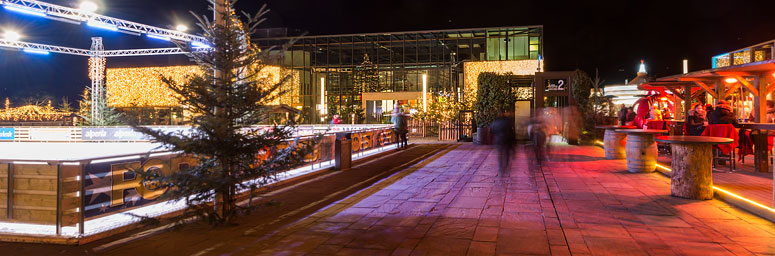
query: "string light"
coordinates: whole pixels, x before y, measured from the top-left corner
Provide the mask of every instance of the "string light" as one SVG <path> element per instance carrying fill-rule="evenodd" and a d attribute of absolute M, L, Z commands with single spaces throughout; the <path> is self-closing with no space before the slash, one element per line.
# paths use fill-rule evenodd
<path fill-rule="evenodd" d="M 193 75 L 201 75 L 203 71 L 197 66 L 192 65 L 188 66 L 149 67 L 131 68 L 112 68 L 106 70 L 107 76 L 107 104 L 112 107 L 182 107 L 176 99 L 176 93 L 169 89 L 167 84 L 161 80 L 162 75 L 170 78 L 177 83 L 185 83 L 188 76 Z M 277 98 L 266 104 L 275 105 L 284 104 L 295 106 L 300 104 L 300 72 L 275 66 L 264 66 L 256 77 L 259 85 L 273 85 L 279 83 L 286 76 L 290 76 L 289 80 L 270 96 Z M 278 98 L 278 94 L 283 91 L 288 92 Z"/>
<path fill-rule="evenodd" d="M 486 61 L 464 62 L 464 80 L 465 90 L 464 92 L 467 97 L 476 97 L 478 80 L 479 74 L 485 72 L 493 72 L 499 74 L 511 73 L 515 75 L 533 75 L 537 72 L 543 72 L 543 62 L 537 60 L 532 59 L 528 60 L 517 60 L 495 61 Z"/>
<path fill-rule="evenodd" d="M 63 112 L 57 111 L 50 107 L 50 102 L 48 107 L 43 107 L 35 105 L 29 105 L 13 108 L 7 108 L 0 112 L 0 121 L 60 121 L 72 114 L 71 112 Z"/>

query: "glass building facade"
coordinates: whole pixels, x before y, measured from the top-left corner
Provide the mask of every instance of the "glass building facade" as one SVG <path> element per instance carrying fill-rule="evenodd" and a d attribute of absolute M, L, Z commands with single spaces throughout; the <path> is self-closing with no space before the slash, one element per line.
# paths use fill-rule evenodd
<path fill-rule="evenodd" d="M 346 108 L 362 107 L 369 122 L 374 122 L 381 111 L 392 109 L 392 104 L 397 101 L 403 104 L 417 103 L 425 90 L 427 96 L 446 94 L 456 97 L 466 97 L 466 83 L 470 87 L 470 81 L 465 82 L 464 65 L 469 62 L 484 62 L 528 60 L 537 60 L 539 64 L 543 49 L 542 26 L 489 28 L 337 35 L 320 36 L 253 38 L 254 42 L 263 49 L 291 43 L 286 52 L 272 51 L 271 65 L 278 65 L 300 74 L 291 78 L 291 83 L 301 89 L 290 101 L 282 103 L 302 110 L 307 116 L 308 122 L 315 122 L 333 111 L 337 113 Z M 493 70 L 504 74 L 510 70 Z"/>

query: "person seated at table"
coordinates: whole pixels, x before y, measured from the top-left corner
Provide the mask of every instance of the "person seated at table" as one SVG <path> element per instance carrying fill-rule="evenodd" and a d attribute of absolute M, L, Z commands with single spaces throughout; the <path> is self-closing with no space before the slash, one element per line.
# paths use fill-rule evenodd
<path fill-rule="evenodd" d="M 719 101 L 719 102 L 714 111 L 708 115 L 708 119 L 710 124 L 732 124 L 734 127 L 739 128 L 739 124 L 732 110 L 732 108 L 727 101 Z"/>
<path fill-rule="evenodd" d="M 689 135 L 700 136 L 703 132 L 707 123 L 706 115 L 704 110 L 704 106 L 698 103 L 690 112 L 687 122 Z"/>
<path fill-rule="evenodd" d="M 711 104 L 707 104 L 706 103 L 704 111 L 705 109 L 706 116 L 709 116 L 714 110 L 713 106 Z"/>
<path fill-rule="evenodd" d="M 633 107 L 628 107 L 627 109 L 626 120 L 624 124 L 625 125 L 630 126 L 634 126 L 635 124 L 635 120 L 637 115 L 634 111 Z"/>
<path fill-rule="evenodd" d="M 669 120 L 673 119 L 673 115 L 672 114 L 668 108 L 664 107 L 661 112 L 663 117 L 663 120 Z"/>
<path fill-rule="evenodd" d="M 769 100 L 768 99 L 766 103 L 767 109 L 766 108 L 767 113 L 765 119 L 763 122 L 766 123 L 775 123 L 775 101 Z"/>
<path fill-rule="evenodd" d="M 648 120 L 658 121 L 662 121 L 663 119 L 661 111 L 659 110 L 657 106 L 653 106 L 650 111 Z"/>
<path fill-rule="evenodd" d="M 622 103 L 619 111 L 618 114 L 619 125 L 625 125 L 626 121 L 626 116 L 628 112 L 627 107 L 623 104 Z"/>

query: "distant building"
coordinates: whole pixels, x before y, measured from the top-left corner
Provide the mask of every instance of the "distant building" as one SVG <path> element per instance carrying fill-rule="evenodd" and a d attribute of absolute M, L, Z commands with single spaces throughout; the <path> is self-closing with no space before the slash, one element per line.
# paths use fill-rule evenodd
<path fill-rule="evenodd" d="M 645 64 L 641 61 L 640 67 L 636 77 L 629 81 L 626 80 L 624 84 L 616 84 L 606 85 L 604 89 L 604 96 L 613 96 L 612 101 L 616 106 L 623 104 L 627 106 L 632 106 L 638 98 L 639 99 L 643 94 L 644 96 L 647 92 L 642 90 L 638 90 L 638 85 L 648 82 L 648 74 L 645 68 Z"/>

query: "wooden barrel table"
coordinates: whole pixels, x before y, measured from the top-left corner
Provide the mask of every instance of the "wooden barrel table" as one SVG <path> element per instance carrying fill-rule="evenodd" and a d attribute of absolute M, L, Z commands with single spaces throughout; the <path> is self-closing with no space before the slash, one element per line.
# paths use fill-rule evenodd
<path fill-rule="evenodd" d="M 656 142 L 653 135 L 658 134 L 667 133 L 667 130 L 654 130 L 632 129 L 617 129 L 616 133 L 625 133 L 627 134 L 625 151 L 628 169 L 629 172 L 634 173 L 649 173 L 655 171 L 656 167 L 656 161 L 658 152 Z"/>
<path fill-rule="evenodd" d="M 671 195 L 677 197 L 702 200 L 708 200 L 713 198 L 712 163 L 713 159 L 712 150 L 712 145 L 717 144 L 729 144 L 734 143 L 732 139 L 716 137 L 702 136 L 662 136 L 656 138 L 657 141 L 671 144 L 672 150 Z"/>
<path fill-rule="evenodd" d="M 605 125 L 603 126 L 596 126 L 596 128 L 601 129 L 605 129 L 604 141 L 603 142 L 604 146 L 605 158 L 608 159 L 625 159 L 626 133 L 618 133 L 614 131 L 617 129 L 634 129 L 637 127 L 633 126 L 609 125 Z"/>

